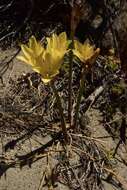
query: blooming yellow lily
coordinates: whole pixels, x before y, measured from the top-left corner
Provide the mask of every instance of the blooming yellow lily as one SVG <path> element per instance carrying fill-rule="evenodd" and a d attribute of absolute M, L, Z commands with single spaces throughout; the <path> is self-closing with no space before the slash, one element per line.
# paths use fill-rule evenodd
<path fill-rule="evenodd" d="M 83 44 L 76 40 L 74 40 L 74 47 L 73 51 L 74 55 L 76 55 L 83 63 L 87 63 L 88 65 L 88 63 L 92 64 L 96 59 L 99 54 L 100 50 L 98 47 L 95 51 L 94 46 L 92 46 L 88 43 L 85 43 Z"/>
<path fill-rule="evenodd" d="M 41 74 L 42 80 L 45 83 L 47 83 L 51 81 L 59 72 L 59 70 L 63 61 L 64 56 L 67 50 L 67 37 L 65 32 L 62 32 L 62 33 L 58 35 L 54 34 L 50 37 L 47 38 L 47 45 L 45 49 L 40 43 L 39 41 L 38 43 L 33 35 L 29 40 L 29 41 L 28 45 L 21 45 L 21 48 L 23 55 L 17 56 L 17 58 L 24 62 L 29 64 L 32 66 L 33 70 Z"/>

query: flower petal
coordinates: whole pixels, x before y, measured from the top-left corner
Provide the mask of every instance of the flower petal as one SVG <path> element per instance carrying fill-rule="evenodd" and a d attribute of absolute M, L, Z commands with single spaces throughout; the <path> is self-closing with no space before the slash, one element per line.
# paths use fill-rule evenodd
<path fill-rule="evenodd" d="M 82 51 L 83 45 L 84 44 L 81 44 L 78 40 L 74 40 L 74 46 L 76 50 L 81 51 Z"/>
<path fill-rule="evenodd" d="M 29 60 L 24 56 L 20 55 L 15 58 L 20 59 L 18 60 L 22 61 L 28 64 L 29 62 Z"/>
<path fill-rule="evenodd" d="M 21 49 L 26 58 L 28 58 L 28 60 L 32 58 L 31 57 L 33 56 L 33 51 L 25 45 L 21 45 Z"/>
<path fill-rule="evenodd" d="M 59 44 L 58 45 L 65 50 L 66 48 L 67 50 L 67 36 L 65 32 L 61 32 L 63 33 L 59 34 L 58 39 L 59 37 L 59 43 L 58 41 Z"/>
<path fill-rule="evenodd" d="M 93 62 L 93 59 L 94 57 L 98 57 L 93 55 L 96 54 L 96 50 L 94 50 L 94 46 L 92 46 L 88 43 L 84 42 L 86 43 L 82 44 L 78 41 L 76 39 L 74 42 L 75 50 L 74 48 L 73 52 L 81 61 L 85 63 L 87 62 L 91 63 L 89 62 Z M 94 59 L 95 60 L 97 58 Z"/>
<path fill-rule="evenodd" d="M 35 37 L 34 36 L 31 36 L 30 40 L 29 38 L 29 48 L 33 50 L 34 54 L 37 56 L 41 54 L 44 50 L 44 49 L 40 43 L 41 42 L 37 42 Z"/>
<path fill-rule="evenodd" d="M 78 50 L 74 49 L 73 51 L 74 55 L 75 55 L 83 62 L 84 62 L 84 58 L 80 52 Z"/>
<path fill-rule="evenodd" d="M 51 78 L 46 79 L 46 78 L 41 77 L 42 81 L 46 84 L 50 82 L 51 80 Z"/>
<path fill-rule="evenodd" d="M 51 48 L 56 49 L 58 48 L 58 42 L 59 44 L 58 40 L 58 36 L 55 34 L 53 34 L 52 37 L 53 43 L 53 47 Z"/>

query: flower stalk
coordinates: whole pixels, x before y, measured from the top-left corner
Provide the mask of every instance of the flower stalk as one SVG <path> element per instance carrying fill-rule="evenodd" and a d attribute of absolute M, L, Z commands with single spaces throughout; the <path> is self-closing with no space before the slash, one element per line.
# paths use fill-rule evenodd
<path fill-rule="evenodd" d="M 72 121 L 72 114 L 71 116 L 72 108 L 72 75 L 73 61 L 73 53 L 72 48 L 70 51 L 70 56 L 69 54 L 70 58 L 69 63 L 70 64 L 69 69 L 69 81 L 68 94 L 69 92 L 68 101 L 68 119 L 71 127 Z M 71 48 L 73 47 L 73 41 L 71 45 L 72 47 Z"/>
<path fill-rule="evenodd" d="M 65 143 L 69 142 L 68 141 L 68 138 L 66 124 L 64 117 L 63 110 L 60 97 L 56 88 L 53 81 L 51 81 L 50 84 L 51 87 L 55 96 L 57 103 L 57 108 L 58 108 L 61 120 L 61 124 L 62 130 L 64 137 Z"/>
<path fill-rule="evenodd" d="M 82 71 L 80 80 L 80 84 L 79 91 L 78 93 L 76 106 L 74 120 L 74 128 L 77 128 L 78 122 L 79 111 L 81 102 L 81 100 L 83 93 L 85 85 L 85 79 L 86 71 L 89 71 L 91 68 L 96 59 L 100 52 L 100 50 L 98 47 L 95 51 L 94 48 L 94 47 L 89 44 L 81 44 L 80 42 L 76 41 L 75 42 L 75 46 L 74 53 L 82 62 Z"/>
<path fill-rule="evenodd" d="M 76 106 L 74 120 L 74 127 L 76 130 L 78 123 L 78 119 L 80 106 L 81 100 L 83 93 L 85 85 L 85 68 L 82 69 L 82 70 L 80 82 L 79 92 L 78 93 Z"/>
<path fill-rule="evenodd" d="M 75 31 L 82 15 L 81 6 L 81 4 L 77 1 L 71 1 L 70 4 L 71 8 L 70 23 L 70 38 L 71 42 L 70 47 L 70 55 L 69 66 L 70 64 L 69 71 L 69 92 L 68 107 L 68 119 L 71 127 L 72 123 L 72 79 L 73 81 L 72 77 L 73 69 L 72 71 L 73 67 L 73 59 L 74 55 L 73 57 L 74 43 L 74 39 Z"/>
<path fill-rule="evenodd" d="M 69 59 L 69 80 L 68 95 L 68 119 L 71 127 L 72 123 L 72 114 L 71 116 L 72 110 L 72 77 L 73 61 L 73 57 L 74 41 L 75 26 L 74 28 L 75 24 L 74 19 L 75 14 L 74 16 L 74 8 L 72 5 L 71 18 L 71 24 L 70 22 L 71 27 L 69 28 L 71 28 L 70 37 L 71 42 L 70 46 Z"/>

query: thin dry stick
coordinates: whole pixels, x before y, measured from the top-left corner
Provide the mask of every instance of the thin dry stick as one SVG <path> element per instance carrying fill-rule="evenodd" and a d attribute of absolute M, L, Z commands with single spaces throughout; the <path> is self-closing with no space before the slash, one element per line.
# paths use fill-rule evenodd
<path fill-rule="evenodd" d="M 95 141 L 102 143 L 106 142 L 104 141 L 103 141 L 94 137 L 90 137 L 80 134 L 69 133 L 70 135 L 82 138 Z"/>
<path fill-rule="evenodd" d="M 73 173 L 75 178 L 80 186 L 80 189 L 83 190 L 84 190 L 83 183 L 79 178 L 76 172 L 73 168 L 72 166 L 71 169 Z"/>
<path fill-rule="evenodd" d="M 42 177 L 41 177 L 39 186 L 37 190 L 42 190 L 45 178 L 46 172 L 46 170 L 45 170 L 42 175 Z"/>
<path fill-rule="evenodd" d="M 119 174 L 115 174 L 117 173 L 112 170 L 104 167 L 103 169 L 113 175 L 114 175 L 114 177 L 118 180 L 125 190 L 127 190 L 127 181 L 125 181 L 125 179 L 121 176 Z"/>

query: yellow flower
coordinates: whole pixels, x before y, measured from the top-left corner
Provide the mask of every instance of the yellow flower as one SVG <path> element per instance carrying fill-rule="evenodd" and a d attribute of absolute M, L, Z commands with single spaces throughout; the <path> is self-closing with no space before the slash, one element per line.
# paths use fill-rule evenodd
<path fill-rule="evenodd" d="M 94 46 L 92 46 L 88 43 L 85 43 L 83 44 L 76 40 L 74 42 L 74 47 L 75 49 L 73 51 L 74 55 L 75 55 L 84 63 L 88 63 L 92 64 L 96 59 L 99 54 L 100 50 L 98 47 L 95 51 L 94 49 Z"/>
<path fill-rule="evenodd" d="M 51 38 L 47 37 L 46 40 L 47 38 L 47 50 L 52 53 L 52 51 L 56 50 L 57 51 L 58 51 L 62 54 L 64 55 L 67 49 L 67 37 L 65 32 L 63 32 L 58 36 L 55 34 L 53 34 Z"/>
<path fill-rule="evenodd" d="M 29 40 L 29 41 L 28 45 L 26 45 L 22 44 L 21 47 L 21 48 L 23 55 L 21 55 L 17 56 L 17 58 L 26 63 L 31 64 L 29 65 L 34 65 L 34 59 L 40 55 L 40 54 L 44 52 L 44 49 L 40 43 L 41 42 L 37 42 L 35 37 L 33 35 Z"/>
<path fill-rule="evenodd" d="M 67 50 L 67 37 L 65 32 L 62 33 L 58 35 L 54 34 L 50 37 L 47 38 L 47 47 L 45 48 L 38 42 L 36 41 L 35 37 L 32 36 L 29 40 L 29 41 L 28 45 L 21 45 L 21 49 L 23 53 L 23 55 L 16 57 L 19 59 L 24 62 L 29 64 L 32 66 L 33 70 L 41 74 L 42 80 L 44 83 L 48 83 L 49 82 L 58 74 L 65 54 Z"/>

